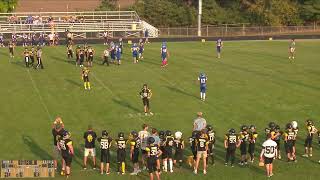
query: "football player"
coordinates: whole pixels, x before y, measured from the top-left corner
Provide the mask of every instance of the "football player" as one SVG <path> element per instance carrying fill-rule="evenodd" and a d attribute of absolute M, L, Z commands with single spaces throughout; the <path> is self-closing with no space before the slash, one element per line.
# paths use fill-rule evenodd
<path fill-rule="evenodd" d="M 141 173 L 139 166 L 139 154 L 141 143 L 138 133 L 136 131 L 132 131 L 130 135 L 131 135 L 130 146 L 130 158 L 133 164 L 133 173 L 132 171 L 131 175 L 137 175 L 140 171 Z"/>
<path fill-rule="evenodd" d="M 217 57 L 217 58 L 221 58 L 221 52 L 223 45 L 222 39 L 220 37 L 216 42 Z"/>
<path fill-rule="evenodd" d="M 142 99 L 144 107 L 144 112 L 147 117 L 148 113 L 151 115 L 153 115 L 153 114 L 150 110 L 149 100 L 152 96 L 152 92 L 150 88 L 148 88 L 147 84 L 144 84 L 142 89 L 139 94 L 140 94 L 141 99 Z"/>
<path fill-rule="evenodd" d="M 30 60 L 30 50 L 29 52 L 28 48 L 25 48 L 24 52 L 23 52 L 25 64 L 27 68 L 29 68 Z"/>
<path fill-rule="evenodd" d="M 284 135 L 284 143 L 287 156 L 288 160 L 288 162 L 292 161 L 296 161 L 296 157 L 293 149 L 294 145 L 294 142 L 296 138 L 296 134 L 293 129 L 293 127 L 291 123 L 290 123 L 286 125 L 286 132 L 285 130 L 283 137 Z"/>
<path fill-rule="evenodd" d="M 161 157 L 162 164 L 164 165 L 164 160 L 167 159 L 167 155 L 165 151 L 166 149 L 165 150 L 166 140 L 166 135 L 165 131 L 160 131 L 159 134 L 160 141 L 159 144 L 159 149 L 160 149 L 162 153 L 160 157 Z M 158 167 L 160 170 L 161 165 L 160 164 L 160 159 L 159 159 Z"/>
<path fill-rule="evenodd" d="M 247 164 L 247 149 L 249 137 L 248 128 L 246 125 L 242 125 L 241 128 L 241 130 L 239 134 L 240 144 L 240 146 L 241 160 L 239 164 L 242 165 Z"/>
<path fill-rule="evenodd" d="M 32 47 L 30 51 L 30 64 L 33 68 L 34 65 L 36 53 L 36 51 L 34 47 Z"/>
<path fill-rule="evenodd" d="M 89 124 L 88 129 L 84 134 L 83 137 L 85 141 L 84 157 L 83 162 L 83 169 L 86 170 L 87 168 L 87 159 L 89 155 L 91 155 L 93 160 L 93 168 L 95 171 L 96 167 L 96 156 L 95 143 L 97 136 L 93 129 L 91 125 L 90 126 Z"/>
<path fill-rule="evenodd" d="M 283 133 L 280 129 L 280 126 L 278 125 L 276 125 L 274 131 L 271 132 L 272 138 L 277 144 L 277 158 L 280 159 L 281 159 L 281 155 L 280 146 L 281 137 Z"/>
<path fill-rule="evenodd" d="M 122 49 L 118 46 L 115 47 L 116 51 L 116 55 L 117 65 L 120 65 L 121 63 L 121 58 L 122 52 L 121 54 Z"/>
<path fill-rule="evenodd" d="M 73 148 L 72 141 L 70 138 L 71 136 L 69 132 L 65 130 L 62 137 L 60 137 L 58 145 L 58 147 L 61 152 L 62 157 L 64 161 L 63 161 L 61 175 L 66 175 L 68 179 L 68 176 L 69 178 L 71 172 L 71 168 L 72 158 L 74 154 L 74 150 Z"/>
<path fill-rule="evenodd" d="M 195 163 L 197 155 L 196 139 L 198 135 L 198 131 L 194 131 L 193 130 L 192 135 L 193 136 L 189 137 L 189 141 L 190 147 L 192 154 L 192 156 L 189 156 L 188 159 L 188 163 L 190 167 L 195 167 Z"/>
<path fill-rule="evenodd" d="M 67 46 L 67 58 L 69 59 L 73 58 L 73 55 L 74 51 L 73 53 L 73 48 L 71 44 Z"/>
<path fill-rule="evenodd" d="M 79 66 L 82 67 L 83 67 L 83 64 L 85 57 L 84 49 L 82 48 L 80 48 L 79 55 Z"/>
<path fill-rule="evenodd" d="M 254 159 L 255 150 L 255 146 L 258 135 L 258 133 L 256 131 L 256 127 L 254 125 L 250 125 L 249 130 L 249 137 L 248 142 L 249 140 L 248 152 L 250 156 L 250 162 L 253 163 Z"/>
<path fill-rule="evenodd" d="M 57 168 L 57 160 L 61 158 L 58 157 L 61 157 L 60 153 L 61 153 L 58 147 L 58 143 L 59 139 L 63 136 L 64 129 L 64 125 L 62 121 L 61 117 L 57 117 L 54 122 L 52 126 L 52 132 L 53 140 L 54 148 L 53 146 L 54 162 L 54 166 L 56 170 Z"/>
<path fill-rule="evenodd" d="M 121 38 L 119 38 L 119 47 L 121 55 L 122 55 L 123 51 L 123 39 Z"/>
<path fill-rule="evenodd" d="M 87 54 L 88 58 L 87 60 L 89 61 L 87 63 L 89 67 L 92 67 L 93 63 L 94 53 L 95 53 L 94 49 L 90 46 L 88 46 L 87 52 L 88 56 Z"/>
<path fill-rule="evenodd" d="M 144 45 L 143 41 L 140 41 L 139 44 L 139 60 L 141 60 L 145 57 L 143 57 L 144 49 Z"/>
<path fill-rule="evenodd" d="M 108 45 L 108 32 L 106 30 L 103 32 L 104 44 L 104 45 Z"/>
<path fill-rule="evenodd" d="M 240 146 L 240 143 L 238 135 L 236 133 L 235 129 L 231 128 L 233 129 L 230 129 L 226 135 L 225 134 L 224 146 L 226 150 L 226 153 L 225 166 L 227 166 L 229 162 L 230 159 L 231 161 L 231 167 L 234 167 L 235 156 L 236 148 Z"/>
<path fill-rule="evenodd" d="M 180 163 L 179 164 L 180 169 L 182 167 L 183 159 L 184 143 L 184 141 L 182 137 L 182 133 L 179 131 L 177 131 L 176 133 L 175 131 L 174 147 L 175 147 L 174 164 Z"/>
<path fill-rule="evenodd" d="M 207 78 L 205 74 L 204 73 L 200 73 L 199 78 L 198 76 L 198 80 L 200 83 L 200 99 L 203 101 L 205 101 L 206 97 L 207 81 Z"/>
<path fill-rule="evenodd" d="M 289 59 L 293 61 L 295 58 L 295 48 L 296 42 L 295 44 L 295 39 L 291 39 L 291 41 L 289 45 Z"/>
<path fill-rule="evenodd" d="M 84 67 L 81 72 L 81 77 L 84 83 L 84 87 L 86 91 L 87 89 L 90 90 L 91 88 L 90 82 L 89 80 L 89 76 L 90 70 L 86 67 Z"/>
<path fill-rule="evenodd" d="M 313 124 L 313 121 L 309 119 L 305 121 L 307 122 L 306 123 L 307 135 L 305 141 L 304 148 L 305 146 L 305 155 L 304 153 L 303 157 L 312 157 L 312 143 L 314 134 L 316 134 L 318 130 L 316 128 Z"/>
<path fill-rule="evenodd" d="M 118 170 L 118 174 L 122 173 L 120 174 L 124 175 L 125 173 L 125 168 L 126 164 L 125 166 L 126 152 L 126 145 L 127 141 L 124 136 L 124 133 L 122 132 L 121 131 L 118 135 L 118 139 L 116 139 L 117 153 L 117 158 Z"/>
<path fill-rule="evenodd" d="M 134 43 L 131 48 L 132 56 L 133 58 L 133 62 L 136 63 L 138 62 L 138 51 L 139 49 L 136 43 Z"/>
<path fill-rule="evenodd" d="M 208 138 L 205 132 L 204 131 L 200 131 L 198 134 L 198 137 L 196 138 L 197 156 L 195 165 L 194 170 L 194 174 L 197 174 L 198 169 L 200 160 L 202 157 L 203 161 L 203 174 L 205 174 L 207 173 L 206 168 L 207 170 L 207 161 L 206 163 L 208 148 Z"/>
<path fill-rule="evenodd" d="M 166 157 L 163 161 L 163 171 L 166 172 L 167 172 L 169 168 L 169 172 L 173 173 L 173 152 L 174 138 L 170 130 L 167 130 L 165 136 L 166 134 L 165 141 L 165 149 Z"/>
<path fill-rule="evenodd" d="M 114 46 L 113 42 L 111 42 L 110 47 L 111 47 L 110 50 L 111 63 L 114 63 L 116 58 L 116 53 L 115 44 Z"/>
<path fill-rule="evenodd" d="M 80 65 L 80 53 L 81 47 L 78 45 L 76 48 L 75 53 L 76 51 L 76 66 L 79 65 Z"/>
<path fill-rule="evenodd" d="M 160 180 L 160 169 L 157 169 L 157 159 L 161 156 L 162 152 L 157 144 L 155 144 L 155 139 L 153 137 L 149 137 L 147 141 L 148 141 L 148 144 L 146 148 L 147 155 L 147 159 L 148 169 L 150 177 L 150 180 L 153 180 L 154 178 L 153 172 L 154 173 L 156 174 L 157 180 Z"/>
<path fill-rule="evenodd" d="M 45 69 L 44 68 L 42 61 L 42 48 L 41 47 L 37 47 L 36 58 L 37 56 L 37 65 L 35 67 L 37 70 L 40 66 L 41 69 Z"/>
<path fill-rule="evenodd" d="M 296 121 L 292 121 L 291 123 L 294 133 L 295 131 L 295 136 L 299 135 L 298 134 L 299 128 L 298 127 L 298 123 Z M 295 147 L 296 143 L 296 139 L 294 139 L 293 142 L 293 152 L 296 156 L 296 145 Z"/>
<path fill-rule="evenodd" d="M 162 63 L 161 67 L 164 67 L 168 65 L 168 58 L 169 54 L 166 43 L 164 41 L 162 44 L 161 51 L 161 55 Z"/>
<path fill-rule="evenodd" d="M 107 175 L 110 174 L 110 149 L 112 141 L 112 138 L 108 136 L 108 132 L 105 130 L 103 130 L 102 133 L 102 137 L 100 137 L 97 139 L 100 144 L 101 156 L 101 160 L 100 173 L 103 174 L 104 174 L 104 164 L 106 164 L 106 166 L 105 170 Z"/>
<path fill-rule="evenodd" d="M 14 52 L 15 46 L 13 42 L 11 40 L 8 45 L 10 58 L 14 58 Z"/>
<path fill-rule="evenodd" d="M 262 150 L 260 156 L 260 161 L 259 166 L 261 163 L 262 167 L 264 164 L 266 167 L 266 172 L 267 177 L 269 177 L 273 176 L 273 161 L 277 156 L 277 150 L 276 152 L 277 147 L 277 143 L 272 140 L 271 137 L 273 135 L 269 134 L 267 135 L 267 139 L 262 145 Z"/>
<path fill-rule="evenodd" d="M 211 164 L 213 165 L 215 164 L 214 157 L 214 151 L 216 139 L 215 135 L 215 131 L 214 131 L 212 126 L 211 125 L 207 125 L 206 130 L 207 128 L 208 143 L 209 141 L 208 146 L 208 152 L 207 163 L 209 163 L 209 155 L 211 158 Z"/>

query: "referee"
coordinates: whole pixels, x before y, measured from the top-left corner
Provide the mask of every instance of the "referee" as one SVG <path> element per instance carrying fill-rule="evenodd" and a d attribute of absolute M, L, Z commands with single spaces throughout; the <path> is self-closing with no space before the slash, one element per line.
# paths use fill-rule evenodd
<path fill-rule="evenodd" d="M 147 117 L 148 113 L 151 115 L 153 115 L 153 114 L 150 110 L 149 100 L 152 96 L 151 88 L 150 90 L 147 85 L 148 84 L 144 84 L 142 89 L 140 93 L 139 93 L 141 98 L 143 102 L 144 108 L 144 112 Z"/>

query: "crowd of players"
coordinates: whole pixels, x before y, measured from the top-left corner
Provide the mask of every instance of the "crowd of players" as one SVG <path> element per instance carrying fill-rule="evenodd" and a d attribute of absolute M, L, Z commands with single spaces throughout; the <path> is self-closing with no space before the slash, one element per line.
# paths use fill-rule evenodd
<path fill-rule="evenodd" d="M 168 172 L 173 173 L 175 168 L 181 168 L 186 161 L 188 163 L 194 174 L 198 174 L 199 164 L 202 159 L 203 174 L 207 174 L 207 167 L 215 164 L 215 157 L 216 133 L 212 126 L 207 124 L 199 111 L 197 119 L 194 120 L 194 126 L 191 136 L 184 138 L 182 132 L 178 131 L 173 133 L 171 130 L 159 131 L 153 127 L 149 133 L 149 126 L 143 123 L 141 131 L 133 131 L 128 134 L 123 132 L 119 132 L 117 137 L 111 137 L 107 130 L 103 130 L 99 137 L 90 125 L 83 135 L 84 143 L 84 154 L 83 169 L 86 170 L 88 157 L 92 157 L 93 163 L 93 169 L 97 169 L 96 152 L 96 142 L 99 142 L 100 156 L 100 174 L 111 174 L 110 162 L 117 161 L 117 174 L 126 174 L 126 163 L 129 158 L 133 166 L 131 175 L 136 175 L 142 171 L 148 171 L 152 180 L 155 175 L 158 180 L 162 172 Z M 281 159 L 281 141 L 283 141 L 287 162 L 297 162 L 296 151 L 296 141 L 299 129 L 297 121 L 291 121 L 282 129 L 275 122 L 270 122 L 265 130 L 265 138 L 259 158 L 259 166 L 266 166 L 268 178 L 273 176 L 273 168 L 272 164 L 274 159 Z M 256 145 L 258 138 L 258 133 L 254 125 L 247 126 L 243 125 L 238 132 L 233 128 L 229 129 L 224 138 L 224 147 L 226 151 L 225 162 L 225 166 L 230 166 L 234 168 L 237 148 L 240 152 L 240 160 L 239 165 L 244 166 L 249 163 L 254 163 L 256 150 Z M 65 129 L 62 119 L 59 117 L 54 121 L 52 131 L 54 144 L 55 158 L 56 160 L 62 157 L 62 166 L 61 175 L 69 176 L 71 172 L 71 168 L 72 158 L 74 154 L 73 143 L 70 132 Z M 320 134 L 314 125 L 312 120 L 307 120 L 306 123 L 307 134 L 305 140 L 305 153 L 302 157 L 312 157 L 312 145 L 313 137 L 318 134 L 320 143 Z M 112 150 L 116 150 L 116 157 L 111 156 Z M 191 151 L 190 155 L 186 150 L 188 146 Z M 57 167 L 57 160 L 54 165 Z"/>

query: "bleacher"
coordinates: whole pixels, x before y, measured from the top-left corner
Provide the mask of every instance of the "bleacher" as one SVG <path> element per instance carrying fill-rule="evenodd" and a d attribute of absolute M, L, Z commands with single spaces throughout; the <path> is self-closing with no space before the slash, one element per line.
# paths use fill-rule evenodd
<path fill-rule="evenodd" d="M 52 32 L 57 33 L 63 33 L 68 30 L 75 34 L 78 37 L 86 38 L 87 37 L 100 37 L 104 31 L 108 32 L 110 37 L 120 36 L 123 37 L 142 37 L 144 31 L 148 29 L 150 37 L 156 37 L 158 34 L 156 28 L 145 22 L 140 19 L 136 12 L 132 11 L 90 11 L 86 12 L 35 12 L 13 13 L 0 13 L 0 32 L 4 34 L 13 34 L 11 33 L 21 34 L 25 33 L 27 34 L 36 32 L 37 33 L 43 32 L 47 34 Z"/>

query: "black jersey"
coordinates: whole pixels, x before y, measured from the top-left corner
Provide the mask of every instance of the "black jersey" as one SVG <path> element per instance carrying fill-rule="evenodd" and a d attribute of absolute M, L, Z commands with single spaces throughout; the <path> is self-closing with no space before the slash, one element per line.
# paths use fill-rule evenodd
<path fill-rule="evenodd" d="M 215 142 L 215 131 L 208 131 L 207 133 L 208 139 L 210 144 L 214 144 Z"/>
<path fill-rule="evenodd" d="M 97 139 L 100 144 L 100 147 L 101 151 L 108 151 L 111 146 L 112 139 L 111 137 L 107 137 L 103 136 L 104 137 L 100 137 Z"/>
<path fill-rule="evenodd" d="M 57 143 L 62 136 L 62 134 L 64 130 L 63 129 L 57 130 L 54 128 L 52 130 L 53 139 L 53 143 L 56 147 Z"/>
<path fill-rule="evenodd" d="M 226 142 L 227 140 L 227 144 L 228 148 L 236 148 L 236 147 L 238 140 L 238 136 L 235 134 L 226 134 L 225 137 Z"/>
<path fill-rule="evenodd" d="M 149 152 L 149 156 L 147 157 L 155 159 L 158 157 L 159 153 L 159 148 L 157 144 L 153 144 L 155 145 L 150 145 L 146 147 L 146 151 Z"/>
<path fill-rule="evenodd" d="M 142 88 L 141 92 L 139 93 L 142 99 L 143 98 L 150 98 L 152 95 L 151 89 L 147 88 L 147 89 Z"/>
<path fill-rule="evenodd" d="M 209 143 L 207 138 L 203 137 L 200 137 L 196 139 L 197 151 L 205 151 L 208 149 L 206 148 L 208 144 Z"/>
<path fill-rule="evenodd" d="M 241 144 L 247 144 L 249 139 L 249 134 L 245 131 L 241 131 L 239 137 L 241 141 Z"/>
<path fill-rule="evenodd" d="M 69 156 L 71 155 L 69 145 L 72 145 L 72 140 L 70 139 L 63 139 L 61 136 L 59 140 L 59 145 L 61 152 L 62 156 Z"/>
<path fill-rule="evenodd" d="M 196 150 L 196 139 L 193 137 L 189 137 L 189 140 L 190 146 L 192 150 Z"/>
<path fill-rule="evenodd" d="M 182 151 L 183 147 L 184 141 L 183 139 L 174 139 L 174 146 L 176 151 Z"/>
<path fill-rule="evenodd" d="M 97 137 L 96 133 L 93 131 L 86 131 L 83 136 L 83 137 L 85 140 L 85 148 L 95 148 L 95 141 Z"/>
<path fill-rule="evenodd" d="M 136 139 L 132 139 L 130 142 L 130 145 L 133 146 L 135 151 L 139 151 L 139 150 L 141 147 L 141 143 L 140 138 L 134 138 Z"/>
<path fill-rule="evenodd" d="M 174 144 L 174 138 L 171 136 L 167 136 L 165 140 L 165 147 L 168 148 L 173 148 Z"/>
<path fill-rule="evenodd" d="M 124 139 L 120 139 L 122 138 L 116 140 L 117 150 L 124 151 L 125 151 L 126 147 L 126 142 L 128 142 Z"/>
<path fill-rule="evenodd" d="M 293 144 L 296 139 L 296 133 L 293 131 L 286 131 L 284 134 L 285 139 L 286 143 L 291 144 Z"/>
<path fill-rule="evenodd" d="M 250 144 L 255 144 L 256 142 L 257 136 L 258 138 L 258 133 L 256 132 L 250 132 L 249 135 L 249 139 L 248 140 Z"/>

